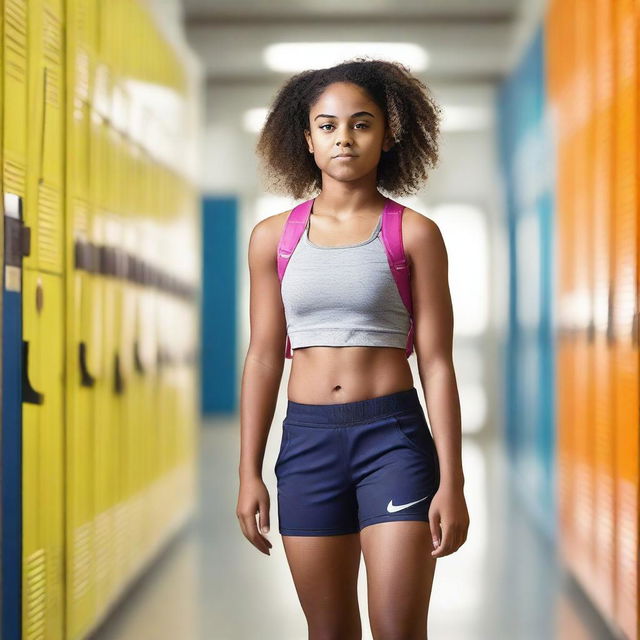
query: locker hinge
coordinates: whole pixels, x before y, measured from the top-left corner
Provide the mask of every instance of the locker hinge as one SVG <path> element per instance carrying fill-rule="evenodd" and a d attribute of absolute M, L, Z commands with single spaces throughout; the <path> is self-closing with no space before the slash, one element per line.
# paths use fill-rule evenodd
<path fill-rule="evenodd" d="M 24 258 L 30 256 L 31 252 L 31 231 L 30 227 L 22 225 L 20 237 L 20 246 L 21 254 Z"/>
<path fill-rule="evenodd" d="M 21 267 L 22 263 L 22 258 L 30 255 L 31 241 L 31 237 L 30 228 L 23 225 L 22 221 L 15 218 L 5 217 L 5 264 L 9 266 Z"/>

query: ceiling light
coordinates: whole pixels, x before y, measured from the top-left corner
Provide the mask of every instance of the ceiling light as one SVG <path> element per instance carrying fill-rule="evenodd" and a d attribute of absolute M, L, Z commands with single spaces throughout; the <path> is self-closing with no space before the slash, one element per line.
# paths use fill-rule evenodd
<path fill-rule="evenodd" d="M 401 42 L 290 42 L 273 44 L 266 47 L 263 53 L 263 60 L 270 69 L 280 72 L 296 72 L 308 69 L 315 69 L 326 68 L 358 56 L 365 56 L 373 58 L 399 62 L 407 66 L 411 72 L 419 72 L 427 68 L 428 62 L 428 55 L 425 49 L 417 44 Z"/>

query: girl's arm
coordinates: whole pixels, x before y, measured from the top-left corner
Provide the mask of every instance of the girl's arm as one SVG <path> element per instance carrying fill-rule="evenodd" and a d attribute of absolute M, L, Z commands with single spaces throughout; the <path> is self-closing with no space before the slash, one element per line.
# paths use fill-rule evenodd
<path fill-rule="evenodd" d="M 265 449 L 276 406 L 284 365 L 284 352 L 286 336 L 286 326 L 276 262 L 277 245 L 284 221 L 281 214 L 260 221 L 254 228 L 249 241 L 248 259 L 250 275 L 250 341 L 244 364 L 241 387 L 240 412 L 240 456 L 239 467 L 240 489 L 236 514 L 246 537 L 261 550 L 266 553 L 265 540 L 257 530 L 255 515 L 259 511 L 259 528 L 269 527 L 269 496 L 262 480 L 262 468 Z"/>
<path fill-rule="evenodd" d="M 250 341 L 245 360 L 242 378 L 240 408 L 241 436 L 240 477 L 261 476 L 263 456 L 269 431 L 274 414 L 284 366 L 284 353 L 286 334 L 285 322 L 276 263 L 276 254 L 278 238 L 278 227 L 272 223 L 278 222 L 275 216 L 257 223 L 250 236 L 248 257 L 250 276 Z"/>
<path fill-rule="evenodd" d="M 423 386 L 429 419 L 437 448 L 441 474 L 441 485 L 463 488 L 464 480 L 461 459 L 461 419 L 458 393 L 452 355 L 453 337 L 453 313 L 448 281 L 448 261 L 446 249 L 440 230 L 434 221 L 409 209 L 411 215 L 405 228 L 404 235 L 410 262 L 414 319 L 414 345 L 421 382 Z"/>
<path fill-rule="evenodd" d="M 427 411 L 438 455 L 440 470 L 440 484 L 431 504 L 429 517 L 434 549 L 431 556 L 438 557 L 449 555 L 466 541 L 469 519 L 463 491 L 464 481 L 461 454 L 461 416 L 459 398 L 453 362 L 453 313 L 448 280 L 448 260 L 445 244 L 439 229 L 434 221 L 409 209 L 404 236 L 411 269 L 413 305 L 415 327 L 414 339 L 418 368 L 427 406 Z"/>

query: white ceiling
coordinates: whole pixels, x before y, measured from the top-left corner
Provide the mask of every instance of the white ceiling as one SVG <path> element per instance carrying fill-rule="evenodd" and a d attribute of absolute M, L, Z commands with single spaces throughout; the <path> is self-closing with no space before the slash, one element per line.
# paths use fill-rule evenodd
<path fill-rule="evenodd" d="M 192 15 L 253 14 L 257 13 L 266 14 L 283 13 L 308 16 L 320 15 L 327 16 L 354 15 L 358 14 L 361 18 L 373 15 L 393 15 L 408 14 L 426 17 L 433 16 L 501 16 L 511 13 L 518 2 L 513 0 L 352 0 L 348 4 L 341 0 L 275 0 L 197 0 L 183 0 L 183 4 L 188 14 Z"/>
<path fill-rule="evenodd" d="M 441 84 L 494 83 L 508 71 L 516 24 L 522 0 L 350 0 L 263 0 L 183 0 L 188 41 L 201 59 L 209 83 L 213 85 L 278 85 L 286 75 L 275 73 L 267 69 L 262 59 L 262 51 L 268 44 L 286 41 L 391 41 L 412 42 L 422 45 L 430 54 L 430 66 L 420 77 Z"/>
<path fill-rule="evenodd" d="M 429 197 L 436 201 L 464 201 L 483 202 L 490 208 L 493 163 L 487 160 L 493 154 L 495 93 L 500 81 L 512 68 L 519 49 L 529 41 L 531 30 L 539 24 L 542 8 L 546 0 L 326 0 L 171 0 L 180 3 L 188 44 L 198 58 L 207 81 L 204 106 L 206 131 L 202 141 L 204 187 L 209 192 L 252 194 L 261 192 L 257 182 L 258 169 L 254 149 L 256 135 L 245 129 L 243 119 L 247 110 L 267 107 L 289 73 L 276 73 L 267 68 L 262 57 L 264 48 L 271 43 L 310 41 L 391 41 L 416 43 L 426 48 L 430 66 L 422 73 L 413 72 L 426 83 L 446 112 L 457 109 L 478 110 L 490 116 L 487 127 L 461 133 L 444 132 L 442 149 L 443 163 L 430 179 Z"/>

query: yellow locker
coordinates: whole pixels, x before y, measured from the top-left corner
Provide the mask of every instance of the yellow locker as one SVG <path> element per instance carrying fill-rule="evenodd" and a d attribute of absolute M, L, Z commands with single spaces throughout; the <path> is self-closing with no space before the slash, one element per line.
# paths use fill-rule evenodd
<path fill-rule="evenodd" d="M 23 311 L 23 400 L 22 423 L 23 467 L 22 477 L 23 539 L 23 565 L 22 588 L 23 631 L 26 639 L 45 636 L 46 630 L 47 590 L 46 567 L 48 562 L 43 517 L 40 508 L 42 501 L 43 469 L 42 465 L 43 435 L 40 426 L 41 406 L 43 402 L 44 379 L 38 363 L 40 339 L 39 321 L 34 309 L 38 276 L 34 271 L 23 270 L 23 300 L 31 302 L 30 308 Z"/>
<path fill-rule="evenodd" d="M 123 181 L 124 193 L 123 207 L 128 213 L 125 249 L 128 256 L 128 267 L 124 319 L 127 330 L 125 338 L 126 348 L 130 355 L 130 388 L 126 398 L 126 426 L 128 446 L 131 456 L 129 496 L 131 519 L 132 576 L 136 574 L 144 562 L 145 538 L 146 460 L 147 450 L 146 435 L 148 406 L 152 403 L 150 379 L 148 347 L 149 338 L 145 337 L 146 330 L 142 319 L 145 308 L 146 291 L 142 279 L 141 265 L 144 257 L 143 248 L 144 229 L 139 200 L 140 176 L 139 148 L 130 138 L 125 137 L 123 141 L 125 168 L 124 175 L 129 178 Z"/>
<path fill-rule="evenodd" d="M 23 276 L 23 317 L 25 382 L 23 400 L 23 600 L 23 634 L 25 638 L 60 638 L 63 633 L 63 484 L 62 480 L 63 440 L 63 299 L 62 280 L 60 276 L 25 270 Z"/>
<path fill-rule="evenodd" d="M 138 453 L 135 449 L 135 416 L 133 415 L 136 391 L 134 373 L 135 290 L 132 283 L 128 280 L 129 264 L 129 249 L 135 246 L 135 230 L 132 225 L 132 216 L 126 207 L 126 191 L 129 179 L 126 143 L 121 131 L 112 130 L 113 140 L 115 179 L 119 228 L 118 255 L 119 270 L 117 276 L 118 300 L 116 309 L 119 326 L 117 330 L 118 352 L 118 359 L 123 388 L 118 400 L 119 419 L 118 424 L 120 440 L 119 457 L 121 464 L 120 478 L 121 486 L 119 511 L 122 516 L 122 587 L 126 585 L 131 577 L 136 555 L 139 550 L 136 545 L 138 519 L 135 512 L 134 477 Z M 118 92 L 121 109 L 125 107 L 125 98 L 120 89 L 114 87 L 114 91 Z"/>
<path fill-rule="evenodd" d="M 99 355 L 100 342 L 96 334 L 94 317 L 99 310 L 96 299 L 97 249 L 92 241 L 91 204 L 91 108 L 90 104 L 92 31 L 95 27 L 91 0 L 67 0 L 67 39 L 66 107 L 68 127 L 66 164 L 67 168 L 66 213 L 66 328 L 67 332 L 66 355 L 66 502 L 66 637 L 70 640 L 85 637 L 95 618 L 95 567 L 94 442 L 94 399 L 100 364 Z"/>
<path fill-rule="evenodd" d="M 107 212 L 105 202 L 109 185 L 107 155 L 107 122 L 93 109 L 92 114 L 91 152 L 92 160 L 91 185 L 93 212 L 91 223 L 93 241 L 99 248 L 99 275 L 93 280 L 93 306 L 94 311 L 92 327 L 100 361 L 97 371 L 95 390 L 94 415 L 95 440 L 94 445 L 95 562 L 96 616 L 100 617 L 108 607 L 115 587 L 114 561 L 115 551 L 113 512 L 115 471 L 113 467 L 115 456 L 113 449 L 114 417 L 113 405 L 114 389 L 113 366 L 114 349 L 113 308 L 114 286 L 111 278 L 105 275 L 112 253 L 108 251 L 105 244 Z"/>
<path fill-rule="evenodd" d="M 63 219 L 60 213 L 62 205 L 63 168 L 62 157 L 64 135 L 63 62 L 62 11 L 62 0 L 32 0 L 28 6 L 29 61 L 28 108 L 30 126 L 28 140 L 29 163 L 28 186 L 25 214 L 25 224 L 31 229 L 32 253 L 25 261 L 25 268 L 35 268 L 56 273 L 62 273 L 63 261 Z"/>
<path fill-rule="evenodd" d="M 45 527 L 48 551 L 47 578 L 49 587 L 48 602 L 48 619 L 47 638 L 58 638 L 64 631 L 64 537 L 64 402 L 63 379 L 64 338 L 63 287 L 62 279 L 59 275 L 41 273 L 44 297 L 42 305 L 40 343 L 40 365 L 43 373 L 45 398 L 40 426 L 43 437 L 43 471 L 45 482 L 43 489 L 43 501 L 46 506 L 46 523 Z"/>
<path fill-rule="evenodd" d="M 162 503 L 159 499 L 160 452 L 159 445 L 159 438 L 161 431 L 162 409 L 160 405 L 163 395 L 161 384 L 160 341 L 157 325 L 159 316 L 162 311 L 160 304 L 160 297 L 156 284 L 155 270 L 152 266 L 157 258 L 159 242 L 159 232 L 157 220 L 153 216 L 154 164 L 148 153 L 144 152 L 141 157 L 142 163 L 142 202 L 141 207 L 146 216 L 143 238 L 145 262 L 144 287 L 146 298 L 140 326 L 141 345 L 148 371 L 146 375 L 148 392 L 151 396 L 147 417 L 147 444 L 145 448 L 147 463 L 147 493 L 148 499 L 145 505 L 145 538 L 149 546 L 154 547 L 160 533 L 156 521 L 156 514 Z"/>
<path fill-rule="evenodd" d="M 127 555 L 128 519 L 127 506 L 123 499 L 126 486 L 126 451 L 123 440 L 124 398 L 126 392 L 128 375 L 124 368 L 126 357 L 122 350 L 122 330 L 123 284 L 120 276 L 122 267 L 121 249 L 122 245 L 122 222 L 114 212 L 117 206 L 117 168 L 116 148 L 113 129 L 107 124 L 107 153 L 109 165 L 107 176 L 109 187 L 109 196 L 107 201 L 110 207 L 104 221 L 104 243 L 107 259 L 107 270 L 104 275 L 106 296 L 104 305 L 105 339 L 105 356 L 111 382 L 109 399 L 111 418 L 108 428 L 110 432 L 109 463 L 110 472 L 107 479 L 111 496 L 111 507 L 113 514 L 113 573 L 114 580 L 110 600 L 117 598 L 123 589 L 127 570 Z"/>
<path fill-rule="evenodd" d="M 27 88 L 28 84 L 27 71 L 27 0 L 4 0 L 3 25 L 3 56 L 4 114 L 12 114 L 11 118 L 3 117 L 3 187 L 6 192 L 14 193 L 24 199 L 26 191 L 26 172 L 28 111 Z"/>
<path fill-rule="evenodd" d="M 62 182 L 64 125 L 61 86 L 63 66 L 61 1 L 37 0 L 28 4 L 27 31 L 29 50 L 28 79 L 28 128 L 25 223 L 31 231 L 30 255 L 25 260 L 25 281 L 31 288 L 23 297 L 23 322 L 30 337 L 25 342 L 25 370 L 28 376 L 33 375 L 46 391 L 40 396 L 28 393 L 24 406 L 24 427 L 40 433 L 31 435 L 38 448 L 33 460 L 24 459 L 24 483 L 34 483 L 33 463 L 38 463 L 38 483 L 31 486 L 39 502 L 39 513 L 24 512 L 25 522 L 32 522 L 38 532 L 44 570 L 44 582 L 36 597 L 31 590 L 23 601 L 23 633 L 28 637 L 60 637 L 63 627 L 64 584 L 63 556 L 63 453 L 62 354 L 64 334 L 62 316 L 62 262 L 63 186 Z M 33 549 L 28 548 L 23 555 L 25 578 L 27 586 L 38 571 L 32 572 Z M 24 526 L 23 535 L 31 547 L 30 533 Z M 30 509 L 32 496 L 27 496 L 27 504 Z"/>

